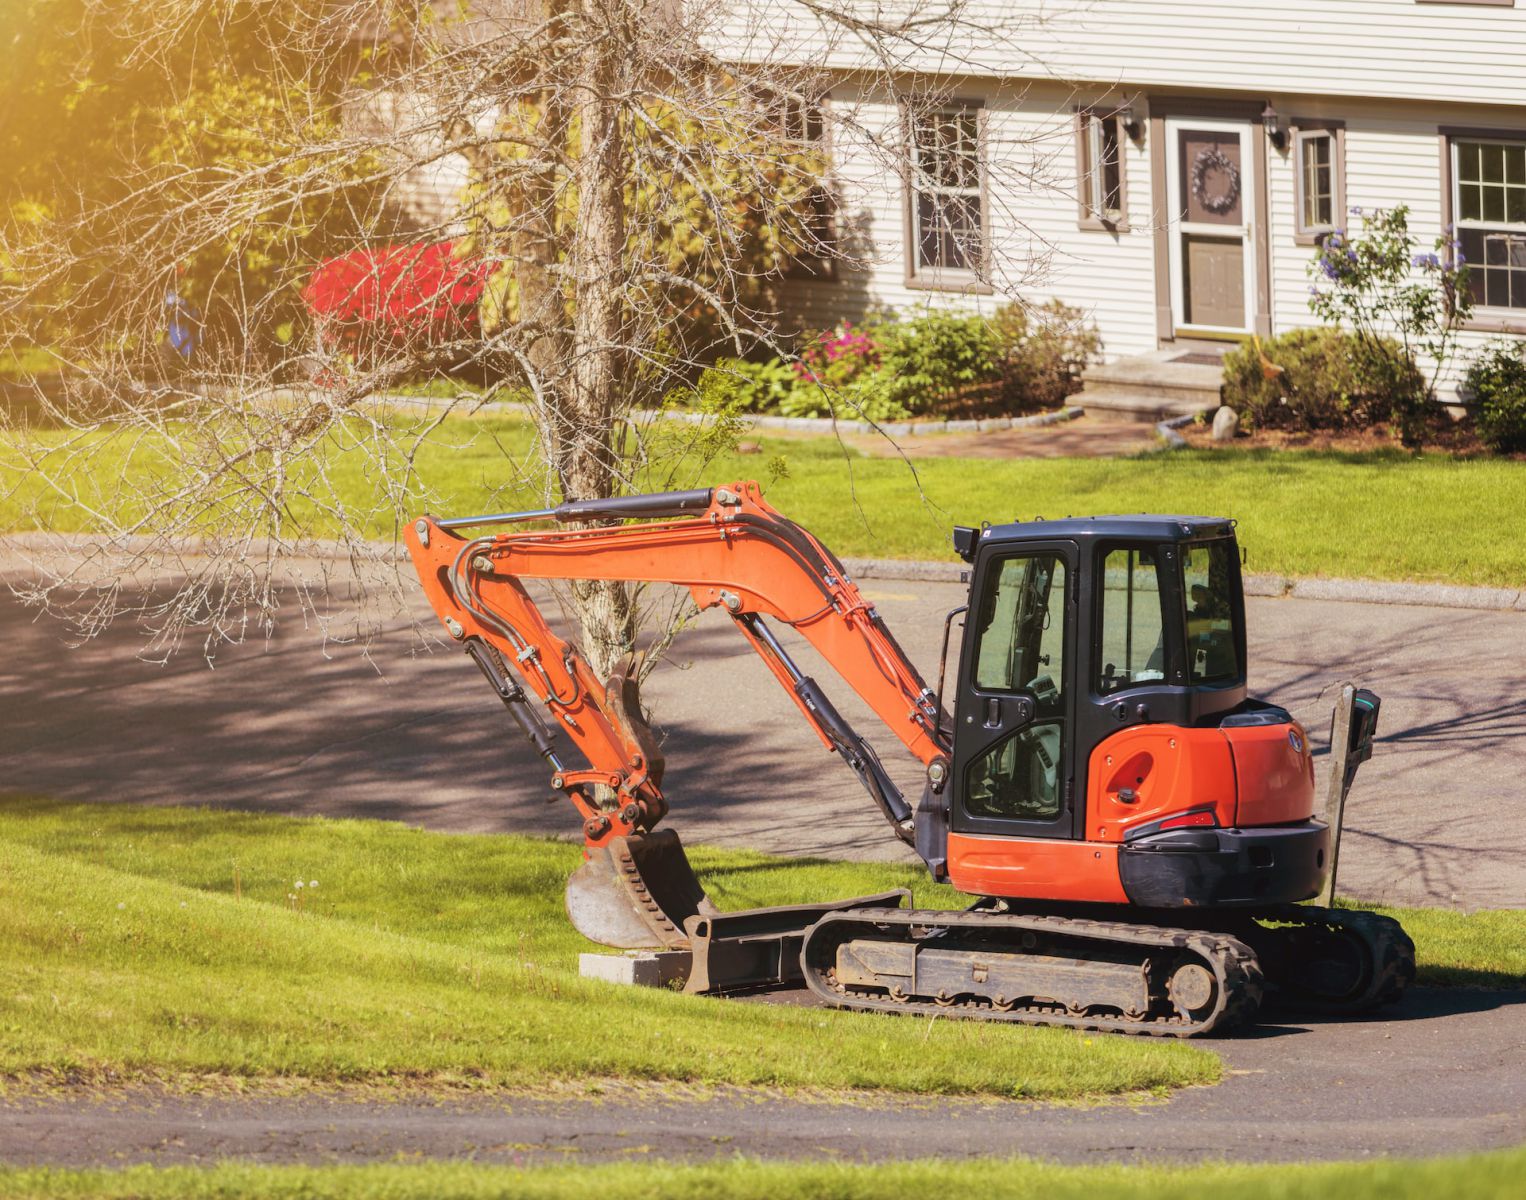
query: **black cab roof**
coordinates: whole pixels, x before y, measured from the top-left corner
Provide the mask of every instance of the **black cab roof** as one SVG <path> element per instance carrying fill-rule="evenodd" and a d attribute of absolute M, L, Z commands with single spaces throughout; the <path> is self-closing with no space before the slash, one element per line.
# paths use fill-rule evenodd
<path fill-rule="evenodd" d="M 1090 542 L 1101 540 L 1124 540 L 1150 542 L 1183 542 L 1233 536 L 1235 521 L 1228 518 L 1185 515 L 1139 514 L 1118 514 L 1048 520 L 1041 518 L 971 529 L 956 526 L 953 535 L 954 548 L 969 561 L 979 544 L 1007 544 L 1060 539 Z"/>

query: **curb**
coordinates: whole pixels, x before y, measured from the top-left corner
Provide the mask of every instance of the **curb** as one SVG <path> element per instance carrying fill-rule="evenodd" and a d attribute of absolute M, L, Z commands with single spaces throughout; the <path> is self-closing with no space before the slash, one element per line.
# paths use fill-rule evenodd
<path fill-rule="evenodd" d="M 1196 415 L 1189 414 L 1172 418 L 1158 422 L 1154 428 L 1162 443 L 1156 450 L 1177 450 L 1187 448 L 1188 443 L 1176 430 L 1189 424 L 1196 420 Z"/>
<path fill-rule="evenodd" d="M 1277 575 L 1246 575 L 1242 581 L 1246 596 L 1490 611 L 1526 611 L 1526 589 L 1327 578 L 1298 579 Z M 139 536 L 108 542 L 85 535 L 56 535 L 32 531 L 0 535 L 0 577 L 32 574 L 27 554 L 56 552 L 67 547 L 75 552 L 120 553 L 155 551 L 167 560 L 217 557 L 229 548 L 208 539 L 189 538 L 177 541 Z M 847 557 L 842 561 L 853 578 L 949 583 L 966 582 L 967 566 L 961 562 Z M 347 543 L 330 540 L 315 540 L 280 549 L 280 556 L 289 560 L 349 561 L 356 564 L 387 564 L 407 562 L 407 553 L 399 543 L 374 541 Z M 244 558 L 262 559 L 275 550 L 262 540 L 243 544 Z"/>
<path fill-rule="evenodd" d="M 1243 580 L 1245 595 L 1260 598 L 1284 598 L 1352 603 L 1419 606 L 1496 611 L 1526 611 L 1526 590 L 1450 585 L 1338 579 L 1297 579 L 1275 575 L 1246 575 Z M 880 579 L 948 583 L 962 583 L 968 570 L 964 564 L 929 561 L 845 558 L 842 563 L 856 579 Z"/>
<path fill-rule="evenodd" d="M 988 432 L 1018 428 L 1041 427 L 1077 419 L 1085 413 L 1081 406 L 1068 406 L 1062 409 L 1027 416 L 878 423 L 861 419 L 838 419 L 830 417 L 787 417 L 763 414 L 744 414 L 738 419 L 750 429 L 775 429 L 799 432 L 832 433 L 881 433 L 895 438 L 959 432 Z M 668 420 L 691 424 L 703 424 L 714 419 L 709 415 L 678 410 L 668 411 L 637 409 L 628 414 L 632 419 L 643 421 Z M 396 406 L 428 408 L 444 402 L 436 398 L 379 393 L 369 398 L 379 403 Z M 465 406 L 470 413 L 484 412 L 529 414 L 529 406 L 515 401 L 491 401 Z"/>

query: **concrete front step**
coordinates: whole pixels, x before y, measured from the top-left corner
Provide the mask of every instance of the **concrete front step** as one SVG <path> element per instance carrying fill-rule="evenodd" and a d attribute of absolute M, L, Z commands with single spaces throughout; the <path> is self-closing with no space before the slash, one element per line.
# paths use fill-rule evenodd
<path fill-rule="evenodd" d="M 1180 348 L 1172 348 L 1088 368 L 1083 375 L 1083 389 L 1077 399 L 1088 411 L 1107 413 L 1151 422 L 1172 417 L 1211 411 L 1219 406 L 1222 368 L 1215 364 L 1177 361 L 1187 352 Z"/>
<path fill-rule="evenodd" d="M 1155 423 L 1172 417 L 1211 413 L 1220 406 L 1219 398 L 1186 400 L 1162 395 L 1155 391 L 1118 389 L 1094 390 L 1089 387 L 1073 397 L 1088 414 L 1109 416 L 1146 423 Z"/>

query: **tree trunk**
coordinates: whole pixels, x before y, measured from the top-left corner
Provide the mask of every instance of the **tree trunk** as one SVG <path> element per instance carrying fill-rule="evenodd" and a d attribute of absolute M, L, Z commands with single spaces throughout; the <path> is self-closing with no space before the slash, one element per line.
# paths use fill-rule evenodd
<path fill-rule="evenodd" d="M 620 455 L 614 445 L 620 405 L 626 225 L 623 186 L 628 158 L 621 112 L 626 37 L 621 36 L 626 7 L 622 0 L 583 0 L 581 31 L 586 40 L 575 110 L 579 144 L 575 157 L 577 212 L 570 264 L 573 285 L 572 358 L 553 453 L 564 496 L 573 500 L 611 497 L 618 487 Z M 575 583 L 573 590 L 582 630 L 582 651 L 601 676 L 635 646 L 636 613 L 629 587 L 613 580 Z"/>

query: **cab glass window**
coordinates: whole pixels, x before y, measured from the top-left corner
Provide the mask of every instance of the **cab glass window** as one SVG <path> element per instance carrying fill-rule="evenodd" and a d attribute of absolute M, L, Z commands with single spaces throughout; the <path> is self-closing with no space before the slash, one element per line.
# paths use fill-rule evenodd
<path fill-rule="evenodd" d="M 1234 626 L 1235 562 L 1234 544 L 1228 540 L 1182 547 L 1183 593 L 1186 606 L 1186 640 L 1189 675 L 1191 684 L 1231 683 L 1244 677 L 1244 666 L 1240 659 L 1240 642 Z"/>
<path fill-rule="evenodd" d="M 986 752 L 972 764 L 967 778 L 965 807 L 972 815 L 1023 820 L 1053 820 L 1059 816 L 1061 804 L 1060 767 L 1063 745 L 1063 722 L 1055 720 L 1024 727 Z"/>
<path fill-rule="evenodd" d="M 1042 705 L 1047 696 L 1060 697 L 1064 675 L 1063 648 L 1066 573 L 1063 559 L 1052 553 L 1003 559 L 991 579 L 977 614 L 978 639 L 976 643 L 974 681 L 976 688 L 987 691 L 1032 692 Z"/>
<path fill-rule="evenodd" d="M 1099 673 L 1096 690 L 1103 695 L 1141 684 L 1165 680 L 1163 603 L 1159 582 L 1156 551 L 1151 546 L 1108 550 L 1103 557 Z"/>
<path fill-rule="evenodd" d="M 1063 679 L 1064 675 L 1066 569 L 1062 557 L 1041 553 L 1004 559 L 991 575 L 977 613 L 974 684 L 982 692 L 1023 692 L 1034 699 L 1034 719 L 990 747 L 971 762 L 966 778 L 965 807 L 973 816 L 1052 821 L 1061 813 L 1064 733 Z"/>

